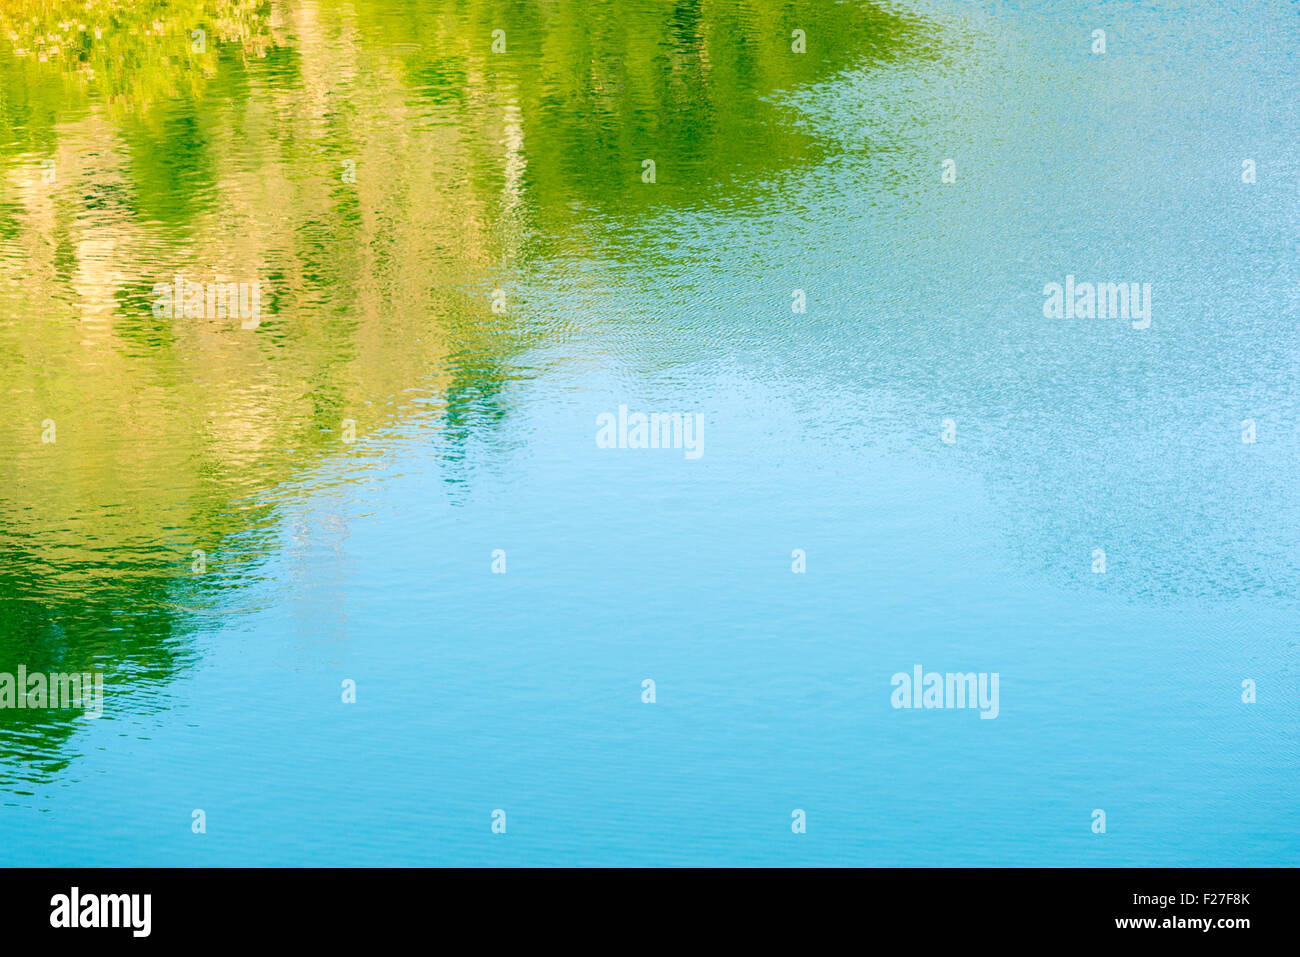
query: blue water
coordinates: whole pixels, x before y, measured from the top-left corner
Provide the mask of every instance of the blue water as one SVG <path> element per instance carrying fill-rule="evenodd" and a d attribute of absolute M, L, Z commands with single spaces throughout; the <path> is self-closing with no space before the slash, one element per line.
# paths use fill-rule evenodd
<path fill-rule="evenodd" d="M 593 212 L 511 285 L 512 309 L 537 318 L 529 344 L 505 360 L 500 390 L 452 395 L 433 377 L 392 398 L 402 414 L 268 494 L 276 522 L 243 545 L 251 562 L 217 607 L 191 608 L 190 665 L 149 695 L 110 694 L 104 718 L 79 721 L 66 766 L 2 800 L 0 859 L 19 864 L 230 865 L 1294 865 L 1300 862 L 1300 687 L 1297 273 L 1300 6 L 1293 3 L 1001 3 L 935 3 L 894 5 L 928 24 L 929 55 L 882 70 L 862 67 L 778 96 L 791 124 L 806 124 L 834 144 L 824 160 L 761 184 L 734 208 L 679 205 L 633 220 Z M 1042 287 L 1066 278 L 1152 284 L 1151 328 L 1116 319 L 1044 319 Z M 1000 713 L 891 708 L 892 675 L 925 670 L 999 673 Z M 596 416 L 619 408 L 701 414 L 704 454 L 597 447 Z M 1093 27 L 1108 29 L 1107 56 L 1088 53 Z M 1257 161 L 1257 183 L 1240 182 L 1245 157 Z M 356 681 L 356 704 L 340 702 L 343 680 Z M 957 161 L 957 182 L 940 182 L 946 157 Z M 206 812 L 206 834 L 191 832 L 192 809 Z M 807 313 L 791 312 L 792 290 L 805 290 Z M 807 833 L 792 833 L 792 810 L 806 811 Z M 1242 419 L 1256 420 L 1257 441 L 1242 442 Z M 806 574 L 792 573 L 793 550 L 806 551 Z M 506 811 L 506 834 L 492 833 L 493 810 Z M 506 552 L 506 574 L 492 573 L 493 550 Z M 1242 680 L 1255 681 L 1258 701 L 1242 702 Z"/>

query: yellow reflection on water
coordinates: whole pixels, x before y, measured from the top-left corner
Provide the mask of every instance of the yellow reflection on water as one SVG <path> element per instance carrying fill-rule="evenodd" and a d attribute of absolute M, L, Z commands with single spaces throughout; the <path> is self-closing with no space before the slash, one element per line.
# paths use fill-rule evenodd
<path fill-rule="evenodd" d="M 284 483 L 333 457 L 350 457 L 349 476 L 364 474 L 369 434 L 406 418 L 447 408 L 464 392 L 491 398 L 512 375 L 512 359 L 547 335 L 543 318 L 527 314 L 530 266 L 603 255 L 649 269 L 648 251 L 627 238 L 635 227 L 672 206 L 733 208 L 768 201 L 790 170 L 825 159 L 828 148 L 816 132 L 794 123 L 784 94 L 907 50 L 914 26 L 868 6 L 806 2 L 559 4 L 511 7 L 480 1 L 66 3 L 3 0 L 0 12 L 0 374 L 0 665 L 110 669 L 132 662 L 132 681 L 162 683 L 186 662 L 187 610 L 210 606 L 213 591 L 253 574 Z M 179 276 L 196 283 L 258 283 L 261 315 L 255 329 L 228 315 L 157 315 L 155 287 Z M 204 551 L 212 574 L 193 573 L 193 550 Z M 660 172 L 653 187 L 640 178 L 647 156 Z M 808 53 L 793 52 L 793 29 L 807 32 Z M 345 422 L 355 422 L 357 443 L 344 442 Z M 0 712 L 0 728 L 28 719 Z"/>

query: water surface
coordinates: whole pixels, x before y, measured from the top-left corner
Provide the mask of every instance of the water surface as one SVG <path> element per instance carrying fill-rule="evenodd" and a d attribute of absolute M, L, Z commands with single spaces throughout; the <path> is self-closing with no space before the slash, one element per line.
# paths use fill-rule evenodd
<path fill-rule="evenodd" d="M 17 864 L 440 864 L 1295 865 L 1300 796 L 1297 501 L 1297 7 L 1291 2 L 856 2 L 340 2 L 55 4 L 8 0 L 0 25 L 0 671 L 104 672 L 105 715 L 0 708 L 0 861 Z M 891 708 L 892 675 L 925 669 L 1000 674 L 1000 714 Z M 704 454 L 597 447 L 596 418 L 619 408 L 700 415 Z M 1043 317 L 1045 283 L 1078 281 L 1151 283 L 1153 321 Z M 259 282 L 261 321 L 156 316 L 154 286 L 179 274 L 193 281 Z"/>

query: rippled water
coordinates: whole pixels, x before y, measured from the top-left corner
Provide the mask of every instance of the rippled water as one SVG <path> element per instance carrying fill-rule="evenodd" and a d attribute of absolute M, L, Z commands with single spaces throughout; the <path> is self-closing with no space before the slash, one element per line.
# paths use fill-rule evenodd
<path fill-rule="evenodd" d="M 24 864 L 1297 864 L 1300 774 L 1297 264 L 1300 10 L 1294 2 L 776 2 L 336 2 L 63 4 L 7 0 L 0 26 L 0 672 L 103 672 L 104 715 L 0 707 L 0 861 Z M 892 708 L 892 675 L 925 670 L 999 673 L 1000 713 Z M 620 409 L 698 414 L 702 452 L 599 448 L 596 417 Z M 1151 321 L 1044 316 L 1045 284 L 1077 281 L 1151 284 Z M 155 286 L 189 281 L 259 283 L 258 319 L 157 314 Z"/>

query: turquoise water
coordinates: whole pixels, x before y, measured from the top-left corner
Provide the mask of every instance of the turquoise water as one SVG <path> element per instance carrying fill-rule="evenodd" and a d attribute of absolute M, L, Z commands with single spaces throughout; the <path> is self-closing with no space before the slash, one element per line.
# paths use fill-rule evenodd
<path fill-rule="evenodd" d="M 200 594 L 188 580 L 165 589 L 167 663 L 94 645 L 91 658 L 109 670 L 105 715 L 48 738 L 6 725 L 0 860 L 23 865 L 1296 865 L 1300 754 L 1297 266 L 1300 6 L 1293 3 L 931 3 L 888 5 L 904 27 L 898 56 L 851 55 L 818 76 L 734 94 L 716 111 L 766 125 L 733 152 L 674 145 L 654 185 L 640 183 L 641 144 L 625 169 L 490 191 L 485 213 L 493 274 L 461 280 L 469 298 L 507 289 L 512 326 L 483 309 L 457 328 L 443 357 L 422 360 L 351 405 L 359 435 L 260 483 L 252 481 L 232 507 L 257 516 L 211 549 L 220 588 Z M 924 670 L 999 674 L 999 713 L 892 708 L 892 676 Z M 1043 286 L 1066 279 L 1151 284 L 1150 328 L 1118 318 L 1045 318 Z M 619 409 L 699 414 L 703 452 L 599 448 L 596 417 Z M 530 160 L 570 134 L 522 112 L 522 155 Z M 323 317 L 342 302 L 325 266 L 302 300 Z M 786 138 L 814 143 L 798 161 L 736 159 Z M 659 194 L 635 207 L 603 185 L 614 175 Z M 413 336 L 373 336 L 376 361 L 410 353 Z M 194 496 L 159 471 L 143 477 L 164 503 Z M 103 631 L 132 633 L 141 607 L 122 601 Z M 275 81 L 299 91 L 318 79 L 306 69 Z M 440 122 L 435 108 L 415 101 L 406 120 Z M 1089 52 L 1097 27 L 1108 30 L 1105 56 Z M 806 811 L 807 833 L 792 833 L 793 810 Z M 491 326 L 488 347 L 463 330 Z"/>

